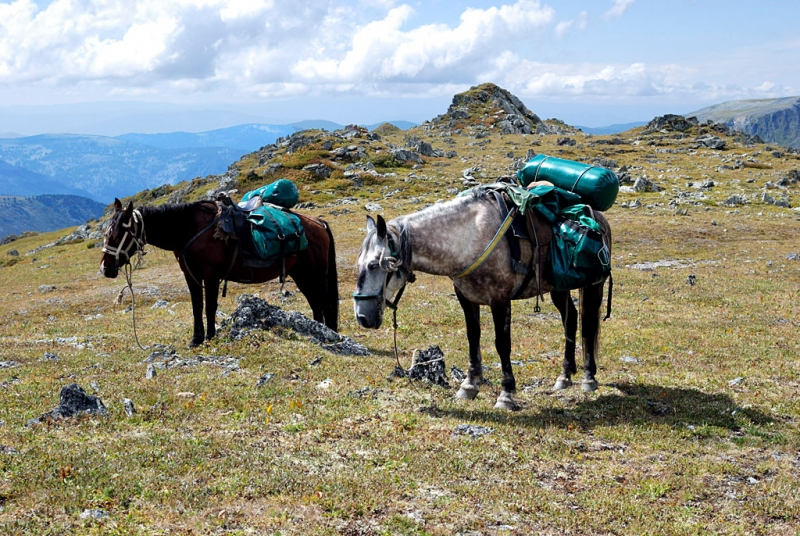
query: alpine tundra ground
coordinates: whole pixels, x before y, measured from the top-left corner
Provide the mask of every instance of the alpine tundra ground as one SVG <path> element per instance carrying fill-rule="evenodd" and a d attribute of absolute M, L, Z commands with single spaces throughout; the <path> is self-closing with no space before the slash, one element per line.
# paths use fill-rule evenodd
<path fill-rule="evenodd" d="M 46 247 L 73 230 L 25 237 L 0 248 L 0 516 L 0 532 L 16 534 L 798 534 L 800 525 L 800 341 L 800 212 L 764 202 L 763 193 L 799 205 L 798 156 L 761 144 L 747 146 L 726 135 L 727 149 L 696 148 L 693 133 L 645 132 L 641 128 L 611 137 L 570 134 L 576 145 L 563 144 L 558 135 L 450 136 L 445 148 L 456 156 L 427 158 L 415 170 L 356 138 L 377 171 L 358 180 L 327 159 L 326 135 L 290 154 L 277 149 L 268 160 L 253 154 L 236 164 L 238 194 L 284 175 L 299 183 L 305 212 L 328 219 L 336 236 L 341 296 L 340 331 L 370 348 L 371 357 L 336 356 L 289 330 L 260 331 L 235 342 L 222 335 L 208 345 L 190 351 L 191 308 L 185 284 L 172 254 L 151 248 L 135 277 L 137 334 L 146 351 L 135 344 L 128 292 L 120 305 L 113 302 L 124 283 L 98 275 L 100 252 L 95 238 Z M 560 370 L 563 335 L 557 312 L 548 299 L 537 315 L 532 300 L 513 304 L 512 335 L 520 412 L 494 411 L 500 376 L 488 309 L 484 321 L 484 361 L 488 381 L 474 402 L 455 401 L 456 380 L 448 388 L 387 378 L 395 367 L 390 320 L 378 331 L 359 329 L 352 316 L 355 259 L 364 235 L 365 205 L 389 219 L 451 196 L 469 184 L 510 174 L 529 149 L 575 160 L 614 159 L 619 175 L 646 179 L 663 191 L 622 192 L 607 216 L 614 230 L 614 314 L 602 327 L 597 393 L 584 394 L 576 387 L 555 394 L 550 389 Z M 407 368 L 414 350 L 439 345 L 449 367 L 468 367 L 464 320 L 449 280 L 420 274 L 404 295 L 398 315 L 400 360 Z M 74 382 L 103 400 L 109 414 L 27 426 L 27 422 L 56 407 L 60 389 Z M 219 324 L 236 309 L 236 296 L 250 292 L 286 309 L 311 313 L 299 292 L 281 301 L 278 282 L 257 286 L 229 285 Z M 190 201 L 216 186 L 216 178 L 139 194 L 133 202 L 162 202 L 177 191 Z M 183 365 L 160 369 L 146 380 L 146 357 L 171 345 Z M 422 128 L 405 133 L 386 128 L 381 140 L 401 147 L 410 134 L 440 147 L 445 143 Z M 333 174 L 322 178 L 312 175 L 308 163 L 332 164 Z M 122 399 L 132 399 L 138 413 L 127 416 Z"/>

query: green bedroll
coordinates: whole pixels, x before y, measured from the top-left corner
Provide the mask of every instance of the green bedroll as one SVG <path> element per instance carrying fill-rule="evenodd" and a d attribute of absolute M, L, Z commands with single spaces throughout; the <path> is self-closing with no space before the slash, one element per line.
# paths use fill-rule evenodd
<path fill-rule="evenodd" d="M 619 181 L 615 173 L 608 169 L 574 161 L 560 159 L 543 154 L 539 154 L 526 163 L 524 167 L 517 172 L 517 178 L 520 184 L 525 187 L 532 182 L 543 181 L 548 181 L 557 187 L 580 195 L 584 203 L 597 210 L 604 211 L 608 209 L 613 205 L 619 191 Z"/>
<path fill-rule="evenodd" d="M 299 192 L 295 184 L 290 180 L 283 178 L 252 191 L 248 192 L 243 196 L 241 201 L 245 202 L 256 196 L 261 197 L 264 203 L 275 205 L 286 208 L 291 208 L 295 206 L 299 200 Z"/>

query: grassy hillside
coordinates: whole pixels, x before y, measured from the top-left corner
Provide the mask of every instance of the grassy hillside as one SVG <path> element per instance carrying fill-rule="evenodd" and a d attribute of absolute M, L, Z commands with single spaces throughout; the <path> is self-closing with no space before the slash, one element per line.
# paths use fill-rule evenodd
<path fill-rule="evenodd" d="M 336 238 L 342 300 L 341 332 L 370 348 L 372 357 L 339 357 L 285 330 L 259 332 L 237 342 L 221 337 L 209 345 L 190 351 L 191 307 L 185 283 L 172 254 L 151 248 L 143 268 L 135 273 L 137 334 L 147 351 L 136 346 L 126 303 L 113 302 L 124 282 L 98 276 L 99 250 L 88 242 L 43 248 L 71 229 L 22 239 L 0 248 L 0 260 L 14 248 L 20 255 L 0 270 L 0 528 L 6 533 L 173 534 L 788 534 L 800 527 L 800 373 L 798 331 L 800 324 L 800 212 L 762 202 L 764 192 L 798 206 L 798 155 L 742 144 L 725 134 L 726 150 L 696 147 L 700 130 L 646 134 L 639 128 L 617 135 L 497 135 L 490 127 L 446 132 L 427 124 L 410 130 L 382 129 L 380 140 L 307 131 L 237 162 L 239 194 L 284 175 L 298 182 L 306 212 L 329 220 Z M 613 166 L 626 181 L 644 177 L 663 189 L 657 192 L 623 191 L 607 216 L 614 230 L 614 313 L 603 325 L 597 393 L 549 390 L 559 371 L 563 336 L 556 309 L 548 302 L 537 315 L 531 301 L 513 304 L 512 337 L 521 412 L 493 411 L 500 378 L 488 311 L 483 318 L 486 384 L 475 402 L 455 401 L 456 381 L 450 389 L 387 379 L 394 366 L 391 323 L 376 331 L 362 330 L 353 319 L 349 294 L 355 286 L 354 264 L 364 233 L 365 203 L 378 203 L 387 219 L 448 198 L 464 188 L 464 173 L 483 183 L 512 173 L 530 151 Z M 400 359 L 408 367 L 413 350 L 440 345 L 448 368 L 468 364 L 464 321 L 449 280 L 420 274 L 404 295 L 398 315 Z M 60 388 L 74 382 L 104 400 L 109 416 L 32 426 L 25 423 L 56 406 Z M 278 282 L 255 286 L 229 285 L 219 322 L 234 311 L 238 294 L 255 292 L 275 305 L 311 314 L 300 293 L 281 301 Z M 136 195 L 134 203 L 201 198 L 219 182 L 197 180 Z M 423 158 L 424 164 L 401 164 L 390 148 L 404 146 L 411 135 L 452 156 Z M 148 355 L 167 346 L 179 355 L 153 379 L 145 379 Z M 457 432 L 464 423 L 492 429 L 475 439 Z M 128 418 L 121 399 L 131 399 L 139 412 Z M 359 156 L 360 169 L 330 151 Z M 331 175 L 322 178 L 308 164 L 329 166 Z M 274 379 L 256 388 L 256 382 L 268 372 Z"/>
<path fill-rule="evenodd" d="M 0 196 L 0 238 L 9 235 L 33 231 L 38 232 L 55 230 L 69 226 L 82 224 L 89 220 L 97 218 L 102 215 L 106 205 L 97 202 L 87 198 L 73 195 L 40 195 L 31 197 L 7 196 Z"/>

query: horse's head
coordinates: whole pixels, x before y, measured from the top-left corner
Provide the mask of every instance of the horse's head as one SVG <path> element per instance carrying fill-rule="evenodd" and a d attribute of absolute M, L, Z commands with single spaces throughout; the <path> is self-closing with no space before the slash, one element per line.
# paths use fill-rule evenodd
<path fill-rule="evenodd" d="M 100 272 L 105 276 L 111 278 L 117 277 L 120 268 L 129 262 L 132 256 L 143 248 L 145 240 L 143 220 L 140 213 L 134 210 L 131 201 L 124 210 L 119 199 L 115 199 L 114 206 L 115 211 L 105 232 L 103 251 L 100 268 Z"/>
<path fill-rule="evenodd" d="M 413 281 L 413 275 L 409 270 L 410 266 L 402 266 L 401 243 L 399 233 L 387 227 L 385 220 L 379 215 L 376 222 L 371 216 L 367 216 L 367 235 L 362 245 L 357 262 L 358 274 L 356 288 L 353 294 L 355 316 L 361 326 L 367 328 L 378 328 L 382 325 L 384 306 L 396 307 L 399 295 L 407 282 Z M 399 293 L 394 303 L 390 299 L 395 293 Z"/>

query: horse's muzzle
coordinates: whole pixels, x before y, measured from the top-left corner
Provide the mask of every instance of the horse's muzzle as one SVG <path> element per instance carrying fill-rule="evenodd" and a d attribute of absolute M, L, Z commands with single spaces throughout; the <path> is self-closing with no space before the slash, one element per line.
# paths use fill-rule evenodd
<path fill-rule="evenodd" d="M 111 267 L 106 266 L 105 263 L 101 263 L 99 270 L 101 274 L 108 278 L 112 278 L 112 279 L 117 277 L 119 272 L 117 266 Z"/>

